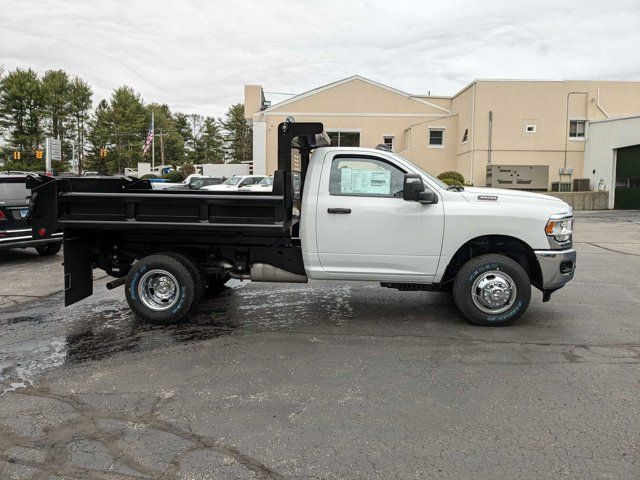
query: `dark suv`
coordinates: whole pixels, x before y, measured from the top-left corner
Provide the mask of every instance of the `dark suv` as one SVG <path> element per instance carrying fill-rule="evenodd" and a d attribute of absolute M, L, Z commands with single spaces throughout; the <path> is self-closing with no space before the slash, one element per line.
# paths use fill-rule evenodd
<path fill-rule="evenodd" d="M 58 233 L 46 239 L 35 239 L 32 233 L 29 208 L 31 192 L 26 186 L 26 176 L 0 175 L 0 250 L 15 248 L 23 248 L 34 247 L 41 256 L 54 255 L 60 251 L 62 239 L 62 234 Z"/>

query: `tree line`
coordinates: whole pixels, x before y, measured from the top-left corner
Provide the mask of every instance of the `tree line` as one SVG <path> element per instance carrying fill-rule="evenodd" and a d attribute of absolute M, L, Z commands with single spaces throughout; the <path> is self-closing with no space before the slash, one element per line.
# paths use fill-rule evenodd
<path fill-rule="evenodd" d="M 93 105 L 93 90 L 87 82 L 62 70 L 50 70 L 39 76 L 33 69 L 21 69 L 5 72 L 0 68 L 0 134 L 4 141 L 0 148 L 0 156 L 5 170 L 44 170 L 44 160 L 36 159 L 36 150 L 43 150 L 46 137 L 60 139 L 62 147 L 62 162 L 54 165 L 57 170 L 67 170 L 72 159 L 76 161 L 82 171 L 97 171 L 103 174 L 123 173 L 126 167 L 135 168 L 138 162 L 151 161 L 151 150 L 143 156 L 143 146 L 150 128 L 152 112 L 155 120 L 155 164 L 177 165 L 207 163 L 218 163 L 250 161 L 252 157 L 252 131 L 244 116 L 244 106 L 240 103 L 231 106 L 223 118 L 176 112 L 172 112 L 167 104 L 148 103 L 130 86 L 122 86 L 114 89 L 110 96 Z M 20 160 L 14 160 L 12 154 L 20 151 Z"/>

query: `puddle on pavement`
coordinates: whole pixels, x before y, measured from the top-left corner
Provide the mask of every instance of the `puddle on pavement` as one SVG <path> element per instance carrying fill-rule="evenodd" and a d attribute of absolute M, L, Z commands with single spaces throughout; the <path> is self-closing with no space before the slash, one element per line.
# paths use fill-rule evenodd
<path fill-rule="evenodd" d="M 139 320 L 129 309 L 120 288 L 111 292 L 101 289 L 91 298 L 67 308 L 62 307 L 62 295 L 57 295 L 24 306 L 20 311 L 0 314 L 0 325 L 3 329 L 3 335 L 0 339 L 0 394 L 31 385 L 37 376 L 57 367 L 103 360 L 119 353 L 145 351 L 182 343 L 196 342 L 231 334 L 286 329 L 319 323 L 341 325 L 353 317 L 353 310 L 350 303 L 352 286 L 344 285 L 252 285 L 231 280 L 220 296 L 202 301 L 184 322 L 172 325 L 152 325 Z"/>

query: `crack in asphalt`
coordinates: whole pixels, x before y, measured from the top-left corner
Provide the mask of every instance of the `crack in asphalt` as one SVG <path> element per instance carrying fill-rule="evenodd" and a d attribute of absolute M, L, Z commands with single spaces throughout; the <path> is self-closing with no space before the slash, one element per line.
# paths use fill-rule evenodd
<path fill-rule="evenodd" d="M 18 434 L 5 425 L 0 425 L 0 460 L 10 463 L 38 470 L 30 480 L 45 480 L 53 475 L 58 475 L 89 480 L 103 480 L 154 479 L 172 480 L 178 478 L 181 457 L 186 453 L 202 450 L 206 450 L 231 458 L 261 479 L 284 479 L 285 477 L 255 458 L 240 451 L 234 446 L 228 445 L 215 438 L 185 430 L 158 417 L 159 405 L 167 398 L 158 395 L 149 413 L 136 415 L 122 411 L 110 410 L 93 406 L 73 396 L 54 392 L 46 387 L 28 387 L 13 394 L 52 400 L 68 406 L 77 415 L 45 430 L 42 435 L 33 437 Z M 132 425 L 140 426 L 177 437 L 189 443 L 190 447 L 174 455 L 166 469 L 162 470 L 145 466 L 141 461 L 123 450 L 119 443 L 130 430 L 124 427 L 119 433 L 109 430 L 99 424 L 105 421 L 117 421 Z M 83 440 L 97 442 L 105 447 L 117 463 L 138 473 L 136 475 L 102 470 L 70 464 L 70 444 Z M 16 446 L 31 449 L 43 449 L 47 451 L 46 459 L 42 461 L 18 458 L 8 452 Z"/>
<path fill-rule="evenodd" d="M 603 249 L 607 251 L 624 255 L 635 256 L 640 257 L 640 254 L 633 253 L 629 252 L 626 252 L 606 247 L 603 246 L 596 243 L 590 242 L 583 242 L 585 243 L 598 248 Z"/>

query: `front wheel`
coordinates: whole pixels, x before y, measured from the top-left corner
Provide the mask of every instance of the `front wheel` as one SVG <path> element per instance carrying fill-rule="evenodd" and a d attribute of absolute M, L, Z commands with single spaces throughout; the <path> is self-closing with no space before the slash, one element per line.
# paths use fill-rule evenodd
<path fill-rule="evenodd" d="M 181 261 L 171 256 L 162 254 L 155 254 L 146 257 L 134 264 L 128 274 L 125 289 L 125 294 L 130 307 L 136 314 L 153 323 L 162 324 L 177 322 L 186 316 L 194 302 L 195 294 L 194 280 L 190 272 Z"/>
<path fill-rule="evenodd" d="M 461 312 L 471 323 L 483 326 L 506 326 L 518 319 L 526 310 L 529 304 L 531 295 L 531 287 L 529 277 L 521 265 L 506 256 L 497 254 L 488 254 L 471 259 L 460 269 L 455 278 L 453 288 L 454 301 Z"/>

